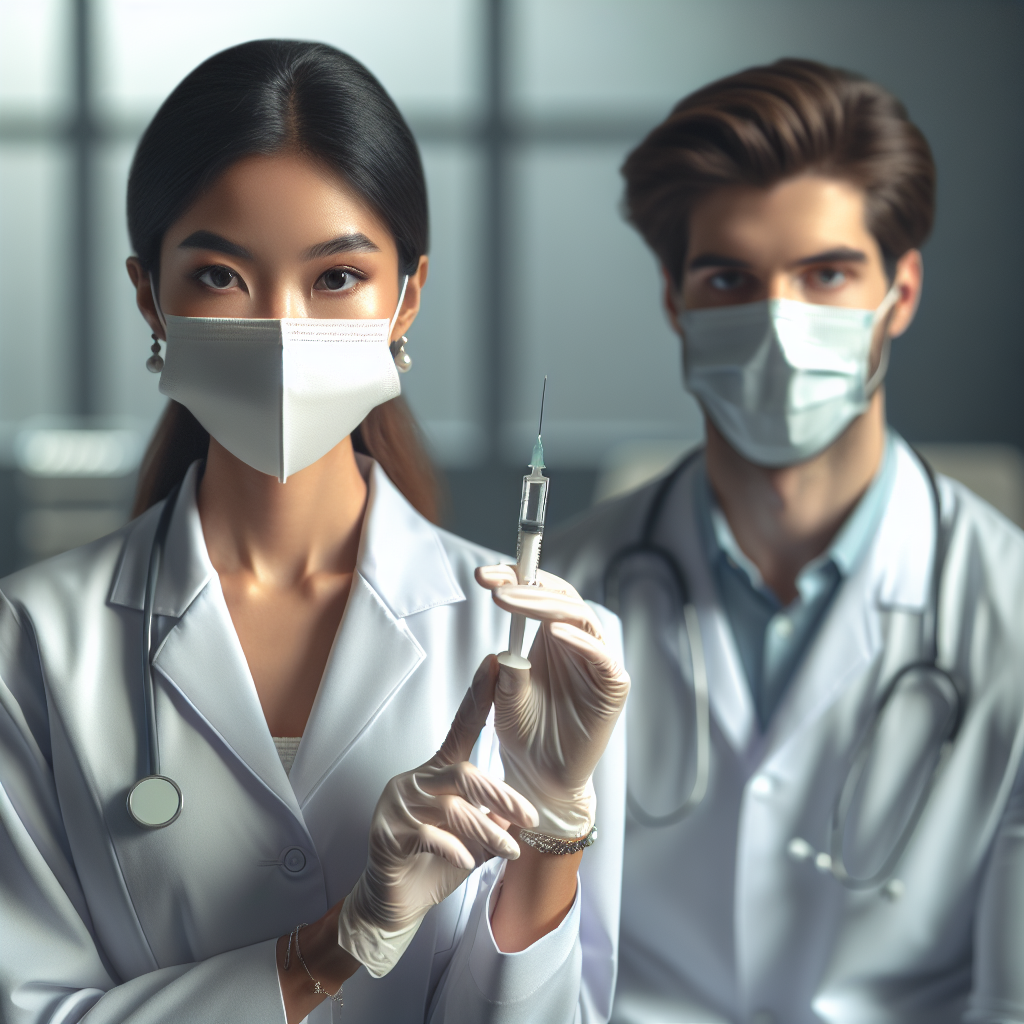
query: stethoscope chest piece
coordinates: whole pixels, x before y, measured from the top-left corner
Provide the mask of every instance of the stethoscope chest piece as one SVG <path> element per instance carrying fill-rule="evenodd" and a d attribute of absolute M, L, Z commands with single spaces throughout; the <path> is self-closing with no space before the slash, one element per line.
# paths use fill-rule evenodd
<path fill-rule="evenodd" d="M 160 775 L 150 775 L 141 779 L 132 786 L 127 797 L 127 808 L 130 815 L 137 824 L 144 828 L 155 829 L 165 827 L 177 819 L 181 812 L 183 801 L 180 789 L 176 783 L 168 777 Z"/>

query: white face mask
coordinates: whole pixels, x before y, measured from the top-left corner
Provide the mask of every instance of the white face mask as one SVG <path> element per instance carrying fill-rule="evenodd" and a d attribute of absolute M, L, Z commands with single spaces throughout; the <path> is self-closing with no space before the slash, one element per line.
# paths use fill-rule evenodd
<path fill-rule="evenodd" d="M 677 320 L 684 337 L 684 382 L 730 445 L 751 462 L 771 468 L 799 463 L 825 450 L 866 407 L 884 377 L 888 361 L 888 338 L 884 344 L 880 366 L 868 381 L 868 367 L 872 342 L 878 323 L 884 319 L 901 293 L 895 284 L 875 311 L 776 299 L 741 305 L 682 311 Z"/>
<path fill-rule="evenodd" d="M 393 319 L 253 319 L 185 317 L 159 314 L 168 340 L 159 391 L 184 405 L 221 445 L 252 468 L 277 477 L 281 481 L 317 461 L 360 424 L 370 410 L 400 394 L 401 386 L 389 345 L 391 331 L 401 308 L 408 280 L 406 275 Z"/>

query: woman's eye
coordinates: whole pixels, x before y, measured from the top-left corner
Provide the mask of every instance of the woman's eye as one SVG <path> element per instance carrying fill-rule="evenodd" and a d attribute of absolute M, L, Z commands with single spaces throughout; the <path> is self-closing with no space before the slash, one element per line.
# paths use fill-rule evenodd
<path fill-rule="evenodd" d="M 746 282 L 746 276 L 743 272 L 735 270 L 724 270 L 716 273 L 709 278 L 708 282 L 713 289 L 717 291 L 733 291 L 743 286 Z"/>
<path fill-rule="evenodd" d="M 811 272 L 811 282 L 814 287 L 830 289 L 835 289 L 846 283 L 847 278 L 845 273 L 841 270 L 834 268 L 819 268 Z"/>
<path fill-rule="evenodd" d="M 332 268 L 320 276 L 315 285 L 315 289 L 333 292 L 339 292 L 349 290 L 358 282 L 358 278 L 351 271 L 340 268 Z"/>
<path fill-rule="evenodd" d="M 212 266 L 204 269 L 197 274 L 197 280 L 207 286 L 216 290 L 226 290 L 240 280 L 235 272 L 224 266 Z"/>

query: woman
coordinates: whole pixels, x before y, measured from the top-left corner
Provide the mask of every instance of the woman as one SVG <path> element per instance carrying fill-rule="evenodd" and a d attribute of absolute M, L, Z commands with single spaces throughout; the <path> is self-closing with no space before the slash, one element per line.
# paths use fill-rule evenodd
<path fill-rule="evenodd" d="M 486 553 L 431 526 L 432 481 L 390 357 L 415 319 L 427 273 L 427 200 L 417 149 L 403 119 L 375 79 L 353 59 L 323 45 L 263 40 L 217 54 L 183 80 L 142 137 L 129 180 L 130 275 L 155 340 L 149 364 L 172 400 L 143 462 L 135 520 L 118 533 L 4 580 L 0 613 L 2 994 L 4 1021 L 326 1021 L 343 982 L 346 1020 L 557 1020 L 606 1012 L 612 981 L 617 887 L 588 886 L 588 956 L 581 956 L 579 861 L 594 832 L 594 771 L 624 701 L 629 680 L 601 637 L 604 619 L 552 576 L 543 589 L 519 587 L 506 567 L 477 570 Z M 510 609 L 543 621 L 528 664 L 487 654 L 503 649 Z M 616 879 L 621 836 L 611 835 L 588 861 L 589 874 Z M 146 804 L 154 784 L 171 805 Z M 508 784 L 489 773 L 500 756 Z M 493 699 L 496 727 L 482 730 Z"/>

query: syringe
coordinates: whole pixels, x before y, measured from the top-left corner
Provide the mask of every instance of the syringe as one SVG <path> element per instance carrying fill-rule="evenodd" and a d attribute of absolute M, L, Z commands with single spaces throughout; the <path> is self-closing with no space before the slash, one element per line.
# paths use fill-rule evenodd
<path fill-rule="evenodd" d="M 535 584 L 540 557 L 548 493 L 549 480 L 541 471 L 545 468 L 542 440 L 543 416 L 547 377 L 545 375 L 543 388 L 538 434 L 529 465 L 532 472 L 523 478 L 522 500 L 519 519 L 516 568 L 519 584 Z M 522 657 L 526 620 L 523 615 L 513 614 L 510 628 L 509 651 L 514 655 Z"/>

